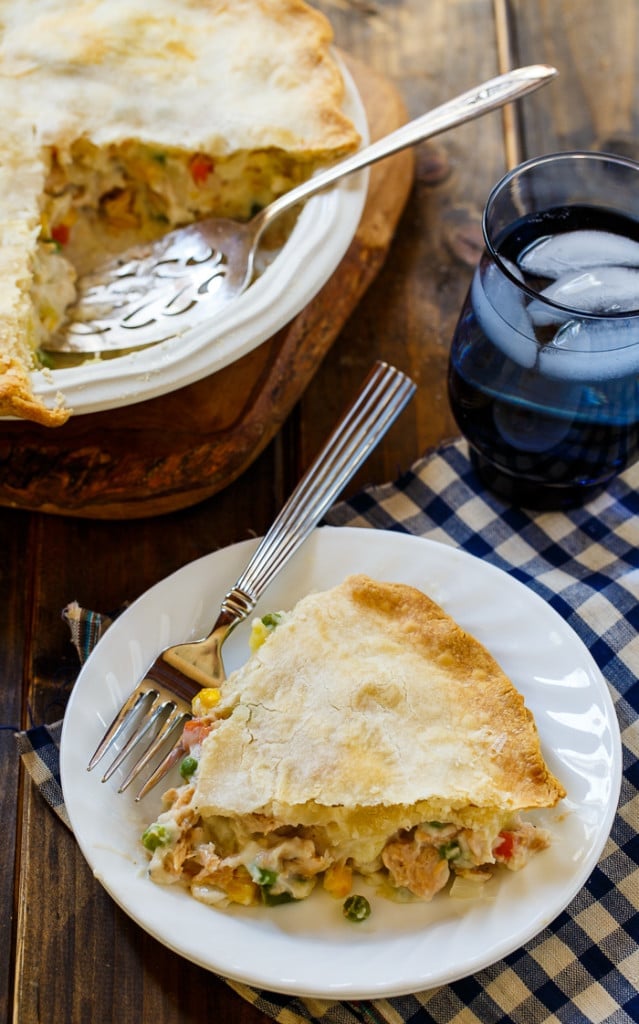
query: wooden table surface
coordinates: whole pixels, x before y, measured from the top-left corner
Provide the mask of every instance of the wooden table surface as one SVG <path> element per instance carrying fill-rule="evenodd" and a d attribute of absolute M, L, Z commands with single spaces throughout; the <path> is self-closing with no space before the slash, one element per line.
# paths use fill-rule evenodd
<path fill-rule="evenodd" d="M 288 420 L 253 465 L 230 486 L 202 503 L 168 515 L 125 521 L 98 521 L 0 508 L 0 582 L 3 612 L 0 618 L 0 676 L 3 770 L 0 841 L 2 916 L 0 950 L 0 1017 L 18 1024 L 65 1024 L 215 1022 L 262 1024 L 268 1019 L 221 980 L 165 949 L 126 917 L 94 879 L 74 841 L 18 767 L 11 726 L 59 719 L 78 665 L 60 611 L 72 598 L 89 607 L 113 610 L 187 562 L 211 550 L 263 532 L 375 359 L 384 358 L 410 373 L 419 385 L 417 396 L 348 490 L 393 478 L 430 447 L 457 433 L 447 405 L 445 378 L 449 341 L 480 245 L 480 212 L 491 185 L 518 159 L 555 150 L 600 148 L 638 157 L 639 8 L 634 0 L 558 0 L 537 3 L 521 0 L 320 0 L 316 4 L 331 18 L 339 46 L 394 82 L 411 117 L 510 66 L 547 61 L 560 69 L 560 79 L 505 113 L 494 113 L 417 149 L 415 181 L 384 267 L 340 333 Z"/>

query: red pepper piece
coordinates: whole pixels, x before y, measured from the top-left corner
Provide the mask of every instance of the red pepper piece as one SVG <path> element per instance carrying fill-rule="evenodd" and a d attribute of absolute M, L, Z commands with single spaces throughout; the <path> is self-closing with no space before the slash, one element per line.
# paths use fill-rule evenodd
<path fill-rule="evenodd" d="M 193 180 L 196 185 L 201 185 L 205 184 L 210 174 L 213 170 L 214 164 L 212 159 L 204 153 L 197 153 L 189 160 L 189 169 Z"/>

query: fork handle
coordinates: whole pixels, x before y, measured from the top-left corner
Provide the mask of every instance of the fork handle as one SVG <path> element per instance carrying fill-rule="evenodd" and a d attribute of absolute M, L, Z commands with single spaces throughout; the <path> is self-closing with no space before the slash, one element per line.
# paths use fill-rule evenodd
<path fill-rule="evenodd" d="M 261 541 L 245 569 L 222 603 L 221 615 L 231 627 L 249 615 L 260 596 L 300 546 L 409 401 L 416 389 L 414 382 L 404 373 L 384 362 L 378 361 L 320 451 Z"/>
<path fill-rule="evenodd" d="M 517 68 L 487 81 L 436 107 L 311 178 L 283 195 L 267 206 L 254 219 L 262 232 L 272 220 L 286 210 L 338 180 L 397 152 L 442 132 L 479 117 L 529 93 L 550 81 L 558 73 L 556 68 L 544 63 Z"/>

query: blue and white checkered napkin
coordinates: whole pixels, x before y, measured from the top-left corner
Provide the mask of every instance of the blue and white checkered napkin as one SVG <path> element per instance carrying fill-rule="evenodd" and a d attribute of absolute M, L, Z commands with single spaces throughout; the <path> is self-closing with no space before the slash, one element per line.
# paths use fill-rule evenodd
<path fill-rule="evenodd" d="M 525 946 L 482 972 L 441 988 L 379 1001 L 335 1002 L 278 995 L 229 981 L 236 991 L 280 1024 L 403 1024 L 549 1024 L 556 1021 L 566 1024 L 630 1024 L 639 1020 L 639 619 L 639 462 L 616 479 L 605 492 L 584 507 L 567 513 L 530 513 L 507 506 L 483 491 L 471 470 L 465 444 L 459 440 L 420 460 L 396 483 L 368 489 L 334 508 L 326 518 L 330 524 L 380 528 L 410 533 L 458 546 L 510 573 L 539 594 L 566 619 L 592 653 L 609 685 L 621 728 L 624 772 L 620 803 L 609 841 L 592 876 L 564 913 Z M 24 761 L 44 795 L 64 819 L 64 809 L 57 770 L 58 726 L 38 728 L 18 736 Z M 105 625 L 100 617 L 72 606 L 65 610 L 80 657 L 84 657 Z"/>

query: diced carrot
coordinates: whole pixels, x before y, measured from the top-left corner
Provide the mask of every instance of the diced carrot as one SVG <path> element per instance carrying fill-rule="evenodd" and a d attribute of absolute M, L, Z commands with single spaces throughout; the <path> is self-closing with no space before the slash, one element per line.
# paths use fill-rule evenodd
<path fill-rule="evenodd" d="M 214 166 L 213 160 L 205 154 L 201 153 L 196 153 L 191 158 L 189 162 L 189 169 L 193 180 L 196 185 L 203 185 L 207 180 Z"/>
<path fill-rule="evenodd" d="M 196 719 L 191 719 L 183 726 L 182 742 L 183 746 L 188 750 L 201 743 L 211 730 L 213 724 L 209 722 L 203 722 Z"/>
<path fill-rule="evenodd" d="M 498 842 L 493 848 L 493 854 L 498 861 L 507 861 L 511 859 L 513 855 L 515 843 L 513 832 L 504 831 L 499 833 Z"/>
<path fill-rule="evenodd" d="M 69 242 L 70 230 L 69 226 L 63 223 L 61 223 L 54 226 L 51 231 L 51 236 L 54 241 L 61 245 L 65 245 Z"/>

